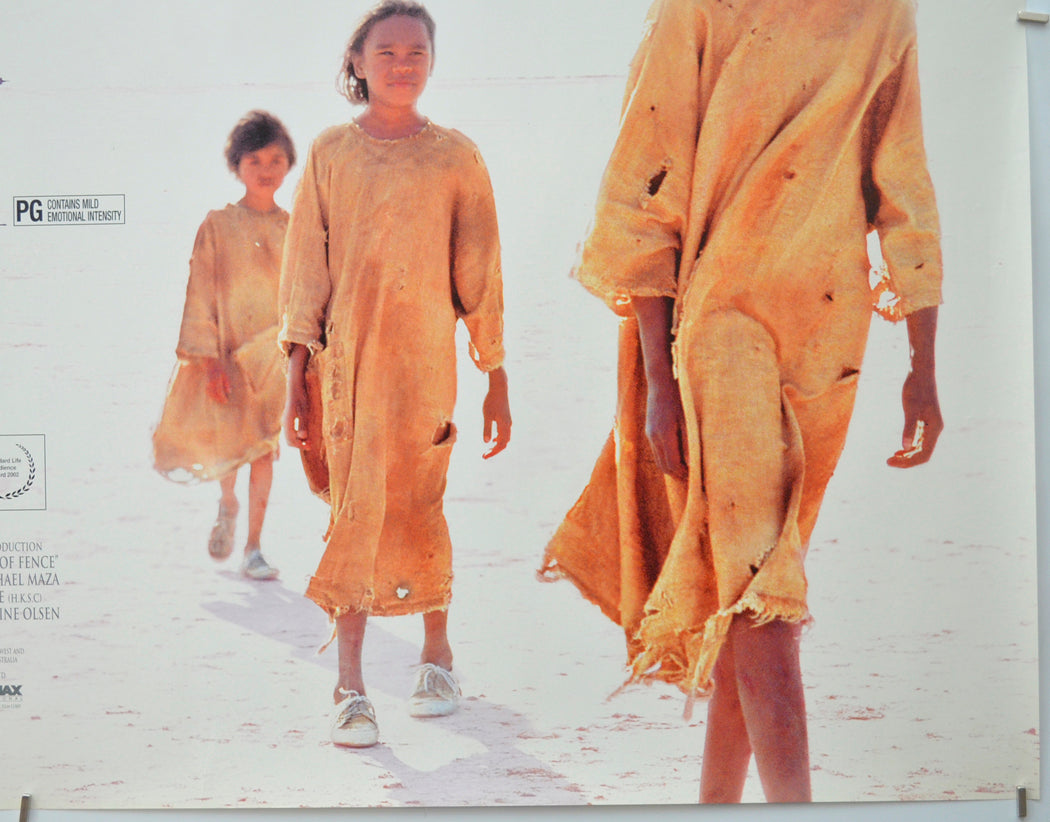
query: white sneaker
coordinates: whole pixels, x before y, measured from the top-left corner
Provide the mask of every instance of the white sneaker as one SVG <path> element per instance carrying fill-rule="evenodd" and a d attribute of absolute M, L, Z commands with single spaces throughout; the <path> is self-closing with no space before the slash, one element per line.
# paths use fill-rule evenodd
<path fill-rule="evenodd" d="M 331 740 L 336 745 L 359 748 L 374 746 L 378 741 L 378 727 L 373 706 L 368 698 L 356 691 L 339 690 L 347 696 L 336 705 L 331 733 Z"/>
<path fill-rule="evenodd" d="M 242 576 L 251 579 L 261 581 L 277 579 L 279 571 L 268 563 L 262 555 L 260 549 L 253 549 L 245 554 L 240 570 Z"/>
<path fill-rule="evenodd" d="M 432 663 L 425 663 L 419 667 L 414 691 L 408 701 L 408 714 L 414 717 L 433 717 L 449 715 L 457 710 L 461 694 L 461 690 L 455 677 L 451 672 Z"/>

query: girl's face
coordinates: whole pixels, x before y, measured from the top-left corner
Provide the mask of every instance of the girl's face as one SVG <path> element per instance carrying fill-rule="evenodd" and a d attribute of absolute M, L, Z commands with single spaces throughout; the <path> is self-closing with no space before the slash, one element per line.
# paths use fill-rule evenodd
<path fill-rule="evenodd" d="M 396 15 L 377 22 L 370 30 L 361 52 L 353 61 L 355 75 L 367 81 L 370 106 L 379 105 L 399 108 L 413 107 L 425 88 L 432 66 L 432 44 L 425 24 L 419 19 L 402 15 Z"/>
<path fill-rule="evenodd" d="M 281 185 L 290 168 L 288 157 L 284 150 L 276 143 L 271 143 L 263 148 L 244 154 L 238 164 L 237 175 L 246 187 L 248 194 L 254 197 L 272 198 L 274 194 Z"/>

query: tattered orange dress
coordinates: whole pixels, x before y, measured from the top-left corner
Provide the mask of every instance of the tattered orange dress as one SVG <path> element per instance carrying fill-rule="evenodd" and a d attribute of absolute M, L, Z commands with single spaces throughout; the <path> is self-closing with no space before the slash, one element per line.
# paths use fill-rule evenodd
<path fill-rule="evenodd" d="M 442 504 L 451 447 L 456 437 L 452 416 L 456 390 L 455 326 L 462 318 L 470 333 L 472 359 L 482 371 L 502 365 L 502 289 L 495 208 L 489 176 L 476 147 L 460 133 L 428 123 L 418 135 L 398 140 L 374 139 L 353 123 L 327 130 L 313 144 L 296 196 L 287 239 L 282 285 L 285 318 L 280 341 L 308 346 L 320 382 L 323 443 L 328 466 L 331 518 L 323 556 L 306 593 L 332 616 L 361 611 L 383 616 L 447 608 L 451 589 L 451 547 Z"/>
<path fill-rule="evenodd" d="M 183 316 L 176 353 L 179 361 L 170 381 L 162 417 L 153 435 L 155 468 L 175 481 L 213 480 L 278 449 L 285 388 L 284 361 L 276 341 L 279 328 L 278 299 L 281 258 L 288 213 L 280 208 L 265 213 L 234 204 L 209 212 L 198 231 L 193 250 Z M 205 357 L 224 360 L 231 387 L 229 401 L 221 404 L 206 397 L 207 373 Z"/>
<path fill-rule="evenodd" d="M 631 296 L 674 297 L 676 333 L 673 351 L 686 420 L 688 482 L 665 481 L 650 457 L 644 434 L 646 388 L 636 322 L 628 318 L 621 327 L 618 423 L 584 493 L 549 544 L 543 570 L 548 577 L 566 576 L 626 630 L 633 678 L 661 678 L 693 694 L 703 694 L 733 614 L 749 612 L 761 620 L 808 618 L 804 555 L 823 495 L 844 444 L 873 307 L 865 236 L 877 229 L 895 302 L 895 318 L 941 302 L 941 270 L 938 218 L 922 142 L 913 3 L 906 0 L 658 0 L 651 10 L 644 39 L 631 68 L 619 137 L 602 183 L 595 220 L 574 276 L 629 318 Z"/>

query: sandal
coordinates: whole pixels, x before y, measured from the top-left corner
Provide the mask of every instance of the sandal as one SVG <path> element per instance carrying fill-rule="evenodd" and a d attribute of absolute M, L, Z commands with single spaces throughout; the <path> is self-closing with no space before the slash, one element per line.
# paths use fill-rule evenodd
<path fill-rule="evenodd" d="M 234 536 L 236 524 L 236 512 L 231 512 L 224 505 L 220 504 L 217 518 L 212 528 L 208 543 L 208 551 L 210 556 L 218 562 L 226 559 L 232 554 Z"/>

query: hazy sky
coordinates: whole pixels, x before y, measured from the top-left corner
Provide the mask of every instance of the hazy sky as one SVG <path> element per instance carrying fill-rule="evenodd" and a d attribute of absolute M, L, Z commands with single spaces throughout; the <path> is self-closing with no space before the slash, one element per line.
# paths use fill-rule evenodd
<path fill-rule="evenodd" d="M 187 88 L 238 83 L 328 83 L 335 74 L 346 40 L 368 3 L 325 0 L 295 4 L 236 0 L 220 3 L 149 4 L 125 0 L 79 4 L 53 1 L 13 5 L 5 10 L 0 42 L 0 76 L 23 89 L 162 86 Z M 530 77 L 622 73 L 640 33 L 649 0 L 531 0 L 432 0 L 427 4 L 438 24 L 437 71 L 442 78 Z"/>

